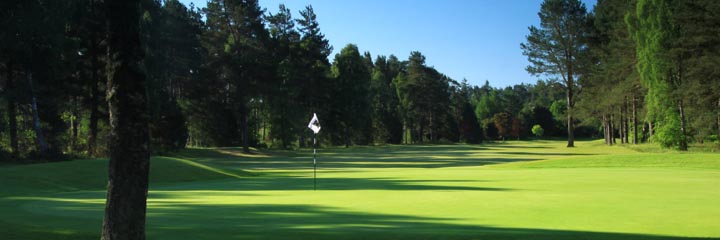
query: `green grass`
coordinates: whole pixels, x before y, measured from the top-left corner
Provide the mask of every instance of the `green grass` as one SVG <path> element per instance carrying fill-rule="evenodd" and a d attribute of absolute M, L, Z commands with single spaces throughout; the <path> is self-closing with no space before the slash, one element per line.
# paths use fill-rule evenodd
<path fill-rule="evenodd" d="M 720 155 L 713 153 L 692 153 L 641 151 L 652 147 L 605 146 L 600 141 L 581 141 L 572 149 L 565 148 L 563 141 L 543 141 L 509 142 L 479 145 L 438 145 L 363 147 L 319 149 L 318 191 L 313 191 L 312 151 L 271 151 L 247 155 L 234 148 L 212 149 L 188 149 L 168 157 L 152 158 L 147 233 L 150 239 L 554 239 L 720 239 Z M 96 159 L 43 164 L 0 167 L 0 239 L 98 239 L 104 207 L 107 160 Z"/>

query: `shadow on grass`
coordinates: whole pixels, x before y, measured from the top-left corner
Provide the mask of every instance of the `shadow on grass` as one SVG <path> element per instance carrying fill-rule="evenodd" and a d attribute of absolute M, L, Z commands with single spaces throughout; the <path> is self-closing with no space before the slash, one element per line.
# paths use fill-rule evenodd
<path fill-rule="evenodd" d="M 482 181 L 462 180 L 407 180 L 387 178 L 323 178 L 322 176 L 317 179 L 317 190 L 397 190 L 416 191 L 429 190 L 452 191 L 511 191 L 514 189 L 476 186 L 453 186 L 458 183 L 479 182 Z M 209 182 L 203 182 L 200 184 L 187 184 L 164 187 L 160 190 L 188 190 L 193 191 L 197 190 L 228 191 L 260 191 L 275 190 L 292 191 L 313 190 L 313 182 L 312 175 L 299 177 L 295 176 L 280 176 L 248 178 L 240 180 Z"/>
<path fill-rule="evenodd" d="M 463 219 L 425 217 L 421 216 L 359 212 L 345 209 L 305 204 L 205 204 L 177 201 L 172 194 L 165 195 L 156 193 L 149 201 L 147 231 L 148 239 L 492 239 L 501 240 L 510 239 L 561 240 L 565 239 L 606 240 L 620 239 L 661 240 L 716 239 L 719 238 L 699 238 L 604 232 L 536 229 L 530 228 L 509 228 L 486 225 L 456 224 Z M 41 200 L 48 210 L 58 212 L 67 211 L 92 217 L 82 218 L 72 218 L 68 221 L 88 221 L 92 223 L 102 217 L 103 205 L 69 201 L 57 201 L 50 198 Z M 53 236 L 49 229 L 48 232 L 36 232 L 41 236 Z M 82 233 L 74 230 L 68 230 L 69 235 Z M 418 212 L 422 213 L 422 207 L 432 206 L 418 206 Z M 10 231 L 10 236 L 16 236 Z"/>
<path fill-rule="evenodd" d="M 335 170 L 353 168 L 433 168 L 481 166 L 522 161 L 532 161 L 546 159 L 550 157 L 592 155 L 581 153 L 546 152 L 518 151 L 507 151 L 511 150 L 521 150 L 512 145 L 500 144 L 493 144 L 489 145 L 404 145 L 371 147 L 337 148 L 319 149 L 317 156 L 319 168 Z M 294 170 L 312 168 L 312 150 L 288 151 L 271 151 L 265 154 L 255 154 L 263 157 L 242 157 L 239 149 L 226 148 L 221 151 L 213 149 L 191 149 L 178 153 L 177 157 L 192 159 L 198 162 L 225 167 L 250 170 L 257 169 L 281 169 Z"/>

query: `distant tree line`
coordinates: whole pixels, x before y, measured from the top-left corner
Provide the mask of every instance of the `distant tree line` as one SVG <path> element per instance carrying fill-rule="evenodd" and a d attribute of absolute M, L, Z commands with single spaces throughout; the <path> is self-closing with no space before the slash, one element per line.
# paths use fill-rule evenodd
<path fill-rule="evenodd" d="M 568 137 L 568 147 L 576 137 L 605 137 L 607 144 L 655 141 L 667 147 L 686 149 L 689 142 L 715 142 L 720 131 L 719 30 L 719 2 L 710 0 L 667 1 L 653 0 L 600 0 L 591 13 L 577 0 L 545 0 L 540 11 L 541 25 L 532 28 L 522 48 L 531 62 L 528 71 L 548 79 L 496 89 L 488 84 L 473 87 L 466 80 L 456 81 L 426 63 L 426 56 L 416 51 L 404 60 L 393 55 L 373 57 L 350 43 L 329 61 L 333 48 L 322 32 L 311 5 L 295 14 L 282 4 L 276 14 L 263 10 L 256 0 L 210 0 L 205 9 L 185 6 L 176 0 L 142 0 L 139 21 L 148 106 L 151 149 L 159 153 L 189 146 L 241 146 L 248 152 L 250 147 L 299 148 L 310 146 L 311 133 L 305 126 L 313 112 L 319 114 L 323 130 L 318 136 L 322 145 L 357 145 L 456 142 L 478 143 L 489 140 L 517 139 L 530 136 L 532 127 L 538 125 L 546 137 Z M 0 6 L 0 155 L 4 159 L 40 158 L 55 159 L 70 156 L 106 157 L 109 132 L 107 92 L 107 32 L 101 0 L 75 0 L 71 1 L 3 1 Z"/>

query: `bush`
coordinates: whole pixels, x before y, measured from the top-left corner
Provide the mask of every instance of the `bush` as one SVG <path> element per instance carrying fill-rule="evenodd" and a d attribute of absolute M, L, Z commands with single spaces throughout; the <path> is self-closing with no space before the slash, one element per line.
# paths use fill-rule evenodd
<path fill-rule="evenodd" d="M 533 134 L 534 135 L 538 137 L 542 137 L 544 133 L 544 129 L 539 125 L 537 124 L 533 126 L 531 130 Z"/>

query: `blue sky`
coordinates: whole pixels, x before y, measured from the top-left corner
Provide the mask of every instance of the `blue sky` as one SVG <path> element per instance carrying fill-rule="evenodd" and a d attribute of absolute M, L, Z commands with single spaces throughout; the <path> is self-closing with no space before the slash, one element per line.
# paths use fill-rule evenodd
<path fill-rule="evenodd" d="M 439 71 L 459 81 L 464 78 L 474 85 L 482 85 L 487 79 L 493 87 L 502 87 L 522 83 L 534 83 L 539 79 L 524 71 L 528 63 L 520 48 L 520 43 L 524 42 L 530 25 L 539 25 L 538 14 L 542 0 L 452 0 L 446 1 L 414 0 L 260 0 L 260 4 L 269 12 L 276 13 L 280 3 L 284 3 L 292 12 L 294 18 L 300 17 L 298 11 L 309 5 L 313 6 L 322 32 L 334 47 L 330 60 L 348 43 L 355 43 L 361 51 L 369 51 L 374 58 L 378 55 L 395 55 L 402 60 L 407 59 L 411 51 L 419 51 L 426 56 L 428 66 L 433 66 Z M 185 3 L 194 2 L 197 7 L 205 6 L 205 0 L 180 0 Z M 582 0 L 590 11 L 597 0 Z"/>

